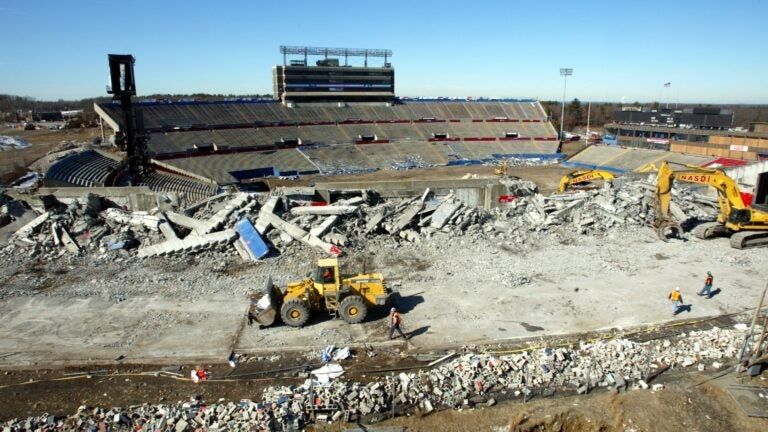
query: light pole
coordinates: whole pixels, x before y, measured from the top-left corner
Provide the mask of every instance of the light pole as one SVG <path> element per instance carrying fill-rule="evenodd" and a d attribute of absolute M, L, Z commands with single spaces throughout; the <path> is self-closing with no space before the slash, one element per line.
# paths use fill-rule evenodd
<path fill-rule="evenodd" d="M 563 140 L 563 135 L 564 117 L 566 94 L 566 88 L 567 76 L 571 76 L 573 73 L 573 68 L 560 68 L 560 75 L 564 77 L 564 86 L 562 107 L 560 123 L 560 134 L 559 139 L 561 143 Z"/>

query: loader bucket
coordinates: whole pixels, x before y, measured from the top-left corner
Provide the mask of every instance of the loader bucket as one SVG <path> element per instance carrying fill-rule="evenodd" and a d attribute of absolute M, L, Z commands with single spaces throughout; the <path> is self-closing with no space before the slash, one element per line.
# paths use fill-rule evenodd
<path fill-rule="evenodd" d="M 278 303 L 279 299 L 278 294 L 279 291 L 275 289 L 270 276 L 267 281 L 266 287 L 261 291 L 255 292 L 250 295 L 249 319 L 255 319 L 261 326 L 269 326 L 274 322 L 277 315 Z"/>

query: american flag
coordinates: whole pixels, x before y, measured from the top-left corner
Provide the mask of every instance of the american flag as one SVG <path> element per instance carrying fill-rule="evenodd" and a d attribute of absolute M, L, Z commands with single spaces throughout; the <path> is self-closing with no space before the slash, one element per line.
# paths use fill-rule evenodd
<path fill-rule="evenodd" d="M 667 82 L 662 85 L 666 88 L 670 87 L 671 86 L 671 82 Z"/>

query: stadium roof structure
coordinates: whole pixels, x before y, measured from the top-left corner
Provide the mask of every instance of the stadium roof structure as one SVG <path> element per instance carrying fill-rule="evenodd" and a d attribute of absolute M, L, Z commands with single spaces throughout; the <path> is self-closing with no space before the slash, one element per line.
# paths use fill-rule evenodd
<path fill-rule="evenodd" d="M 320 47 L 298 46 L 288 46 L 280 45 L 280 52 L 284 57 L 284 64 L 287 64 L 287 55 L 303 55 L 306 61 L 307 56 L 323 56 L 327 58 L 329 56 L 344 56 L 346 65 L 348 57 L 365 57 L 367 67 L 367 61 L 368 57 L 384 58 L 385 65 L 387 63 L 387 59 L 393 56 L 393 51 L 388 49 L 373 49 L 351 48 L 338 48 Z"/>

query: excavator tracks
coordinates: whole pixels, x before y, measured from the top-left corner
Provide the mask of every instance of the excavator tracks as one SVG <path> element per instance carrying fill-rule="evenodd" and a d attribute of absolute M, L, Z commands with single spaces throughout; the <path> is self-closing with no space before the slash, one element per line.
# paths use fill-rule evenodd
<path fill-rule="evenodd" d="M 698 225 L 690 231 L 696 237 L 700 239 L 708 239 L 719 236 L 722 236 L 726 234 L 726 229 L 724 225 L 718 222 L 707 222 Z"/>
<path fill-rule="evenodd" d="M 730 238 L 730 246 L 737 249 L 742 249 L 758 247 L 768 247 L 768 231 L 741 231 L 733 234 Z"/>

